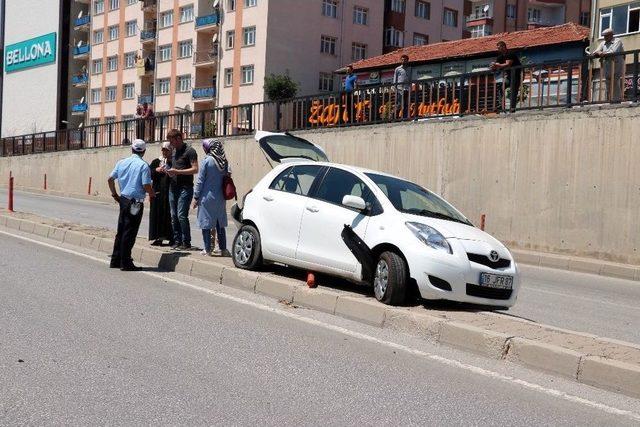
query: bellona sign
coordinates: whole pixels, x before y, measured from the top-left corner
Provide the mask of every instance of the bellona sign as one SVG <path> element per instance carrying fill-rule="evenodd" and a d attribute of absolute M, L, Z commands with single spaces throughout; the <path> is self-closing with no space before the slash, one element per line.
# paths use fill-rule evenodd
<path fill-rule="evenodd" d="M 5 70 L 7 73 L 49 63 L 55 62 L 56 58 L 56 32 L 48 34 L 6 46 L 5 53 Z"/>

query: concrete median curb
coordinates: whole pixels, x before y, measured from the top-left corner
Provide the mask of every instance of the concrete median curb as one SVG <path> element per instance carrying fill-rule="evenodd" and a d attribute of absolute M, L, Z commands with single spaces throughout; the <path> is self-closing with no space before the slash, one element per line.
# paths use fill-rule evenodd
<path fill-rule="evenodd" d="M 447 312 L 446 316 L 437 315 L 437 310 L 425 311 L 420 307 L 391 307 L 380 304 L 371 297 L 325 288 L 309 289 L 304 282 L 268 272 L 254 272 L 237 269 L 226 260 L 207 258 L 198 259 L 193 253 L 179 253 L 145 246 L 134 248 L 132 255 L 135 260 L 149 266 L 176 272 L 225 286 L 241 289 L 275 298 L 283 302 L 336 315 L 370 325 L 408 334 L 436 343 L 468 350 L 488 357 L 542 370 L 594 386 L 640 398 L 640 347 L 632 344 L 546 326 L 524 323 L 517 324 L 517 333 L 511 335 L 509 325 L 500 328 L 498 324 L 472 324 L 473 316 L 482 317 L 481 313 L 465 312 L 459 315 L 455 312 Z M 111 239 L 53 225 L 45 224 L 0 213 L 0 225 L 9 230 L 14 230 L 109 254 L 113 244 Z M 554 340 L 547 334 L 557 331 L 559 337 L 566 337 L 568 347 L 573 341 L 575 349 L 558 345 L 558 337 Z M 507 316 L 491 313 L 491 321 L 515 322 Z M 533 328 L 544 328 L 545 334 L 536 333 Z"/>

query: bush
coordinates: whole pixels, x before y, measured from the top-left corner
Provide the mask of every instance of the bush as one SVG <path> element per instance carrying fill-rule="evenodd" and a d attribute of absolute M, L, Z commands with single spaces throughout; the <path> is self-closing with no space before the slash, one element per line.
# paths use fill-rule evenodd
<path fill-rule="evenodd" d="M 295 96 L 300 86 L 287 75 L 279 75 L 271 74 L 265 78 L 264 89 L 269 100 L 274 101 L 278 101 L 295 97 Z"/>

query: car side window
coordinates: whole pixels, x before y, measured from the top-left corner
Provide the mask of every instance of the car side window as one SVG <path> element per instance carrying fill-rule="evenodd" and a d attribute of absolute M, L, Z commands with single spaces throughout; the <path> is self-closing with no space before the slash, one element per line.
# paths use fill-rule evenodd
<path fill-rule="evenodd" d="M 371 207 L 376 207 L 379 205 L 375 197 L 369 187 L 361 180 L 356 176 L 349 172 L 335 168 L 331 168 L 325 176 L 313 197 L 333 204 L 342 205 L 342 200 L 345 195 L 351 195 L 361 197 Z"/>
<path fill-rule="evenodd" d="M 321 166 L 309 165 L 302 165 L 300 166 L 295 166 L 285 169 L 281 174 L 276 177 L 269 187 L 270 189 L 306 196 L 308 195 L 314 181 L 321 169 Z"/>

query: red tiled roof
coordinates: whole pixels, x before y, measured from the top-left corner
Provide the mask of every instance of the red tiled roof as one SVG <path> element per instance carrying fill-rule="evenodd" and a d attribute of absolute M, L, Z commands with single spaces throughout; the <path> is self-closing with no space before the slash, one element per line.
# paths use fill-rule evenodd
<path fill-rule="evenodd" d="M 365 59 L 352 64 L 355 70 L 359 70 L 375 68 L 383 68 L 400 64 L 400 57 L 404 54 L 408 55 L 410 63 L 417 63 L 474 56 L 481 54 L 497 53 L 496 43 L 503 40 L 510 49 L 517 49 L 584 41 L 589 37 L 589 28 L 572 23 L 567 24 L 551 27 L 546 27 L 509 33 L 503 33 L 477 38 L 472 38 L 404 48 L 382 55 Z"/>

